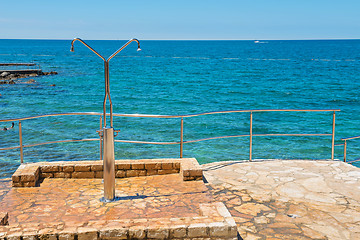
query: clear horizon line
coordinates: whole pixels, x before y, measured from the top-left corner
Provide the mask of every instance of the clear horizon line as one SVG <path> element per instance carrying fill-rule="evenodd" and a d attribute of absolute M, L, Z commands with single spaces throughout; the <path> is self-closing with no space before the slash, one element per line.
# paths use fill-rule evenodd
<path fill-rule="evenodd" d="M 253 39 L 140 39 L 138 40 L 149 41 L 302 41 L 321 40 L 360 40 L 360 38 L 313 38 L 293 39 L 259 39 L 255 38 Z M 72 40 L 75 38 L 0 38 L 0 40 Z M 98 40 L 103 41 L 125 41 L 129 39 L 87 39 L 85 40 L 96 41 Z"/>

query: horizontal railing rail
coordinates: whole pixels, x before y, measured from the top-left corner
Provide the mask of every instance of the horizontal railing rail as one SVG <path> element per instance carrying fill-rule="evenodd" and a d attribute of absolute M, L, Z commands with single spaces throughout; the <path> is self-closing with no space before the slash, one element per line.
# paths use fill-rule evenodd
<path fill-rule="evenodd" d="M 353 162 L 357 162 L 360 161 L 360 159 L 356 159 L 351 161 L 347 161 L 347 141 L 350 140 L 359 139 L 360 137 L 360 136 L 355 136 L 351 137 L 343 138 L 341 140 L 345 142 L 341 144 L 337 144 L 339 145 L 343 145 L 344 147 L 344 157 L 343 161 L 345 162 L 349 162 L 349 163 Z"/>
<path fill-rule="evenodd" d="M 125 114 L 113 113 L 113 116 L 126 117 L 152 118 L 181 118 L 201 116 L 207 115 L 220 114 L 229 113 L 262 112 L 333 112 L 342 111 L 339 109 L 326 109 L 324 110 L 316 109 L 263 109 L 261 110 L 235 110 L 221 111 L 207 112 L 195 114 L 179 115 L 162 115 L 140 114 Z M 39 115 L 32 116 L 19 118 L 4 119 L 0 119 L 0 122 L 8 122 L 26 120 L 46 117 L 55 116 L 64 116 L 83 115 L 87 115 L 100 116 L 104 113 L 92 112 L 70 112 L 68 113 L 58 113 Z M 109 116 L 109 114 L 106 115 Z"/>
<path fill-rule="evenodd" d="M 124 114 L 114 113 L 113 116 L 123 117 L 144 118 L 160 118 L 164 119 L 177 118 L 181 119 L 180 132 L 180 141 L 166 142 L 143 141 L 125 140 L 116 140 L 114 142 L 143 144 L 166 145 L 180 145 L 180 158 L 183 158 L 183 144 L 219 139 L 232 138 L 249 137 L 249 160 L 252 161 L 252 137 L 275 136 L 302 136 L 306 137 L 317 136 L 332 136 L 331 149 L 331 159 L 334 160 L 334 155 L 335 123 L 335 113 L 340 109 L 263 109 L 261 110 L 238 110 L 220 111 L 199 113 L 195 114 L 179 115 L 161 115 L 139 114 Z M 276 133 L 260 134 L 253 134 L 253 113 L 258 113 L 260 112 L 332 112 L 332 133 L 294 133 L 280 134 Z M 184 118 L 188 118 L 200 116 L 219 114 L 227 114 L 229 113 L 250 113 L 250 123 L 249 134 L 233 135 L 220 136 L 184 141 L 183 135 L 184 125 Z M 100 131 L 102 128 L 102 117 L 103 113 L 91 112 L 74 112 L 70 113 L 58 113 L 39 115 L 26 117 L 6 119 L 0 119 L 0 122 L 13 122 L 18 121 L 19 125 L 19 145 L 5 148 L 0 148 L 2 150 L 20 149 L 20 153 L 21 163 L 23 163 L 23 148 L 59 143 L 95 141 L 100 141 L 100 159 L 102 159 L 102 140 L 100 132 L 99 134 L 99 138 L 69 139 L 30 144 L 24 145 L 23 143 L 22 128 L 21 122 L 26 120 L 37 119 L 47 117 L 70 116 L 100 116 Z M 350 139 L 357 138 L 354 137 Z"/>

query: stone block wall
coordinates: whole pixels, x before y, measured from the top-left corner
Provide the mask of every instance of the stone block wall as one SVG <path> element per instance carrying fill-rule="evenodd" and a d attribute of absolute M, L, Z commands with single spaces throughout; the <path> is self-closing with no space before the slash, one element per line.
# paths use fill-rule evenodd
<path fill-rule="evenodd" d="M 182 161 L 181 163 L 180 174 L 181 174 L 184 181 L 201 180 L 202 180 L 202 169 L 198 162 L 195 158 L 189 158 L 185 160 L 187 161 Z"/>
<path fill-rule="evenodd" d="M 38 165 L 34 164 L 21 164 L 14 174 L 12 175 L 12 179 L 13 187 L 34 187 L 37 185 L 40 175 L 40 169 Z"/>
<path fill-rule="evenodd" d="M 67 162 L 45 162 L 26 164 L 22 164 L 13 175 L 12 178 L 13 187 L 34 187 L 38 185 L 40 179 L 47 178 L 103 178 L 103 161 L 71 161 Z M 202 169 L 195 158 L 184 158 L 180 159 L 156 159 L 134 160 L 119 160 L 115 161 L 115 177 L 118 178 L 134 177 L 154 175 L 158 175 L 180 173 L 184 181 L 195 180 L 202 180 Z"/>

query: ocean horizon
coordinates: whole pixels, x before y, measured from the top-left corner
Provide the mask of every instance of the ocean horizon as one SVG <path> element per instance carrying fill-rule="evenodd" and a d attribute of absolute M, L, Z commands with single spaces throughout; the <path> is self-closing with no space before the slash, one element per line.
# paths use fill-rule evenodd
<path fill-rule="evenodd" d="M 142 51 L 137 52 L 135 42 L 130 45 L 110 61 L 110 84 L 114 113 L 139 114 L 182 115 L 216 111 L 254 109 L 341 109 L 336 114 L 335 143 L 342 143 L 341 138 L 360 135 L 360 99 L 359 95 L 360 85 L 360 39 L 334 40 L 254 40 L 140 40 Z M 0 84 L 0 119 L 7 119 L 54 113 L 79 112 L 101 112 L 104 95 L 104 68 L 102 60 L 79 42 L 75 42 L 75 52 L 70 52 L 71 40 L 0 39 L 0 63 L 17 62 L 33 62 L 39 64 L 44 72 L 57 71 L 57 75 L 34 77 L 35 83 L 25 83 L 26 78 L 15 84 Z M 329 159 L 331 155 L 331 137 L 266 136 L 253 138 L 253 159 Z M 64 116 L 22 121 L 24 145 L 50 141 L 98 137 L 99 118 L 94 116 Z M 253 134 L 332 133 L 332 112 L 318 113 L 282 112 L 278 113 L 253 113 Z M 228 135 L 249 134 L 249 113 L 228 113 L 188 118 L 184 118 L 184 141 Z M 114 128 L 122 130 L 115 139 L 161 142 L 179 141 L 180 119 L 158 119 L 114 117 Z M 241 137 L 184 144 L 184 157 L 196 157 L 200 163 L 233 160 L 245 160 L 249 158 L 249 137 Z M 90 160 L 99 159 L 99 142 L 94 142 L 53 144 L 24 148 L 24 162 L 80 160 Z M 164 158 L 179 158 L 179 145 L 147 145 L 123 143 L 115 143 L 115 159 Z M 19 149 L 0 151 L 0 178 L 10 177 L 20 163 Z M 124 44 L 126 40 L 84 40 L 106 58 Z M 18 122 L 15 127 L 7 131 L 0 131 L 0 149 L 19 145 Z M 348 160 L 359 159 L 359 140 L 348 141 Z M 335 146 L 335 159 L 342 159 L 344 149 Z M 11 123 L 2 123 L 1 129 Z M 359 168 L 360 163 L 352 163 Z"/>

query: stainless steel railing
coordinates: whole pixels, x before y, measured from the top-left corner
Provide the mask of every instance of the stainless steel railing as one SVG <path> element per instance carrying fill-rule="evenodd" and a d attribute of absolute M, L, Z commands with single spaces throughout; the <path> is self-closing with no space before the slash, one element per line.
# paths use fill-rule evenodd
<path fill-rule="evenodd" d="M 323 110 L 315 109 L 264 109 L 262 110 L 243 110 L 221 111 L 200 113 L 196 114 L 180 115 L 159 115 L 137 114 L 120 114 L 114 113 L 112 116 L 138 118 L 161 118 L 165 119 L 176 118 L 180 119 L 180 140 L 175 142 L 156 142 L 144 141 L 122 140 L 115 140 L 115 142 L 130 143 L 165 145 L 171 145 L 178 144 L 180 147 L 180 158 L 183 158 L 183 145 L 187 143 L 191 143 L 217 139 L 247 137 L 249 137 L 249 160 L 252 161 L 252 153 L 253 137 L 272 136 L 303 136 L 307 137 L 312 136 L 331 136 L 331 160 L 334 160 L 335 124 L 335 113 L 341 110 L 337 109 L 327 109 Z M 331 133 L 301 133 L 279 134 L 274 133 L 262 134 L 253 134 L 253 114 L 261 112 L 332 112 L 332 129 Z M 249 134 L 235 135 L 220 136 L 184 141 L 184 119 L 200 116 L 219 114 L 228 114 L 231 113 L 250 113 L 250 123 Z M 102 113 L 92 112 L 75 112 L 73 113 L 61 113 L 40 115 L 20 118 L 6 119 L 0 119 L 0 122 L 14 122 L 18 121 L 19 131 L 19 145 L 5 148 L 0 148 L 0 150 L 20 149 L 20 153 L 21 163 L 23 163 L 23 149 L 26 147 L 30 147 L 58 143 L 73 142 L 96 141 L 100 141 L 100 161 L 102 158 L 102 152 L 103 150 L 101 134 L 99 132 L 99 138 L 72 139 L 44 142 L 25 145 L 23 143 L 22 128 L 21 122 L 26 120 L 42 118 L 46 117 L 67 116 L 81 115 L 86 116 L 100 116 L 100 130 L 102 130 Z M 346 146 L 346 140 L 360 138 L 360 136 L 356 137 L 344 139 Z"/>
<path fill-rule="evenodd" d="M 360 136 L 354 136 L 352 137 L 342 138 L 341 140 L 345 142 L 338 144 L 334 145 L 337 146 L 343 146 L 344 152 L 343 157 L 343 161 L 345 162 L 349 162 L 349 163 L 353 162 L 357 162 L 360 161 L 360 159 L 356 159 L 352 161 L 347 161 L 347 141 L 349 140 L 360 139 Z"/>

